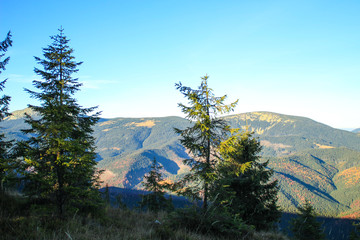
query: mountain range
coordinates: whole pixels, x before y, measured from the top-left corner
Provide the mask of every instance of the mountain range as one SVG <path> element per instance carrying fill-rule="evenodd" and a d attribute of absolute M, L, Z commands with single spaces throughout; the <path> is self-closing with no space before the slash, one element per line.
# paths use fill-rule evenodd
<path fill-rule="evenodd" d="M 251 112 L 224 117 L 232 127 L 253 131 L 263 147 L 261 154 L 264 160 L 269 160 L 269 167 L 275 171 L 273 178 L 279 181 L 279 204 L 282 210 L 292 212 L 307 199 L 312 203 L 318 213 L 325 216 L 350 217 L 360 217 L 360 137 L 357 133 L 333 128 L 304 117 L 292 116 L 268 112 Z M 134 189 L 140 189 L 144 174 L 149 172 L 151 163 L 154 157 L 163 165 L 163 176 L 171 180 L 178 179 L 190 169 L 182 163 L 182 160 L 189 157 L 186 150 L 179 142 L 179 136 L 173 131 L 174 127 L 183 129 L 190 125 L 188 120 L 178 117 L 161 117 L 157 118 L 123 118 L 101 119 L 94 128 L 94 135 L 96 139 L 98 168 L 105 170 L 101 179 L 110 186 Z M 35 114 L 27 109 L 13 112 L 13 115 L 5 119 L 0 125 L 8 138 L 21 140 L 27 138 L 19 130 L 28 128 L 23 119 L 24 113 Z"/>

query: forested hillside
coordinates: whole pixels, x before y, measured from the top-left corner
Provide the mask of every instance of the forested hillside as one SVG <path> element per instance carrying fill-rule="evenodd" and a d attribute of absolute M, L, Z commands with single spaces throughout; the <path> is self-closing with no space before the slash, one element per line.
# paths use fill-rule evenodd
<path fill-rule="evenodd" d="M 360 137 L 354 133 L 332 128 L 307 118 L 291 116 L 266 112 L 254 112 L 229 116 L 225 119 L 235 128 L 248 129 L 254 132 L 260 138 L 263 149 L 261 153 L 264 160 L 269 160 L 269 166 L 275 170 L 275 177 L 280 182 L 279 203 L 283 210 L 295 211 L 296 207 L 308 198 L 320 214 L 330 216 L 357 217 L 360 210 L 360 188 L 357 184 L 360 180 Z M 172 128 L 176 127 L 182 129 L 189 125 L 188 121 L 179 117 L 164 117 L 162 118 L 125 118 L 101 119 L 95 127 L 94 135 L 96 139 L 98 168 L 105 169 L 102 180 L 112 186 L 130 188 L 141 188 L 141 182 L 145 173 L 149 172 L 151 163 L 154 157 L 164 167 L 163 174 L 165 178 L 175 179 L 187 172 L 189 168 L 182 164 L 182 159 L 187 158 L 187 152 L 179 142 L 178 137 Z M 1 124 L 8 137 L 20 139 L 24 138 L 19 129 L 27 128 L 23 121 L 24 110 L 15 112 Z"/>

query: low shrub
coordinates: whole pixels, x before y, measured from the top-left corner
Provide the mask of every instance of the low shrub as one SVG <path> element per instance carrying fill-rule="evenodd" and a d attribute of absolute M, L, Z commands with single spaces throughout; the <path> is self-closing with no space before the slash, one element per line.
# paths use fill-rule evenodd
<path fill-rule="evenodd" d="M 197 233 L 205 234 L 209 234 L 219 236 L 243 237 L 252 235 L 253 231 L 253 227 L 247 225 L 240 219 L 233 218 L 225 212 L 218 211 L 216 208 L 210 207 L 205 213 L 203 210 L 196 207 L 191 207 L 189 208 L 179 209 L 169 215 L 168 219 L 168 223 L 173 229 L 182 228 Z"/>

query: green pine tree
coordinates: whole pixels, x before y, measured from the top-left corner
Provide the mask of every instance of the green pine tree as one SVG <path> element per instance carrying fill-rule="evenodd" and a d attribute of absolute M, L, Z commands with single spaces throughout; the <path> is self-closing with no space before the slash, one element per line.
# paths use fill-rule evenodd
<path fill-rule="evenodd" d="M 261 150 L 261 146 L 259 140 L 253 137 L 251 133 L 247 131 L 240 134 L 234 134 L 221 144 L 220 151 L 223 161 L 217 166 L 218 176 L 215 182 L 212 192 L 212 199 L 215 203 L 219 204 L 228 212 L 233 216 L 241 218 L 246 224 L 254 226 L 258 230 L 266 230 L 271 229 L 278 220 L 281 215 L 277 205 L 277 201 L 278 185 L 277 181 L 270 181 L 274 171 L 267 168 L 268 162 L 262 162 L 259 154 Z"/>
<path fill-rule="evenodd" d="M 209 189 L 215 178 L 214 174 L 218 156 L 217 150 L 222 140 L 226 139 L 230 131 L 230 127 L 225 120 L 219 117 L 219 115 L 232 111 L 236 105 L 237 101 L 228 105 L 223 104 L 228 96 L 215 97 L 212 89 L 208 87 L 208 76 L 204 76 L 198 89 L 192 89 L 181 84 L 176 84 L 177 89 L 188 99 L 189 106 L 180 103 L 179 106 L 186 117 L 193 125 L 183 130 L 177 129 L 174 130 L 181 136 L 180 142 L 189 151 L 191 158 L 183 161 L 186 165 L 190 166 L 191 170 L 177 185 L 178 193 L 197 199 L 203 194 L 203 209 L 206 210 L 208 206 Z"/>
<path fill-rule="evenodd" d="M 104 193 L 105 199 L 105 203 L 109 206 L 111 205 L 111 201 L 109 187 L 107 183 L 106 184 Z"/>
<path fill-rule="evenodd" d="M 0 194 L 2 194 L 4 190 L 4 183 L 7 177 L 11 176 L 11 171 L 13 167 L 13 163 L 11 162 L 11 158 L 9 154 L 9 150 L 12 145 L 12 141 L 6 141 L 4 133 L 0 133 L 0 190 Z M 0 75 L 5 69 L 5 67 L 8 63 L 11 57 L 7 57 L 3 60 L 1 60 L 5 55 L 5 53 L 12 44 L 11 35 L 9 31 L 4 41 L 0 42 Z M 9 111 L 9 105 L 11 97 L 4 94 L 0 99 L 0 122 L 4 120 L 4 118 L 10 115 Z M 0 93 L 4 90 L 7 79 L 0 82 Z"/>
<path fill-rule="evenodd" d="M 115 198 L 116 206 L 121 209 L 128 209 L 126 204 L 123 198 L 122 194 L 118 193 Z"/>
<path fill-rule="evenodd" d="M 72 74 L 78 72 L 78 66 L 83 62 L 76 62 L 73 55 L 73 50 L 68 46 L 69 41 L 63 33 L 63 29 L 59 29 L 59 34 L 51 37 L 53 41 L 51 45 L 43 49 L 44 58 L 35 57 L 37 63 L 41 65 L 43 69 L 35 68 L 35 73 L 40 76 L 43 80 L 34 80 L 33 84 L 40 92 L 25 89 L 31 96 L 41 102 L 41 106 L 29 105 L 32 110 L 39 114 L 40 118 L 34 118 L 29 115 L 26 116 L 26 122 L 31 128 L 22 131 L 29 135 L 29 140 L 19 143 L 26 165 L 24 175 L 28 178 L 25 190 L 28 195 L 37 199 L 43 199 L 56 206 L 58 214 L 61 218 L 71 211 L 87 212 L 96 210 L 100 202 L 100 198 L 98 190 L 98 173 L 96 169 L 96 156 L 94 139 L 92 135 L 93 127 L 98 120 L 98 113 L 90 115 L 96 108 L 82 108 L 73 96 L 79 89 L 82 84 L 78 82 L 78 78 L 73 78 Z"/>
<path fill-rule="evenodd" d="M 306 240 L 311 239 L 316 240 L 325 239 L 325 237 L 321 226 L 322 224 L 316 220 L 316 215 L 313 207 L 310 202 L 306 200 L 304 205 L 303 206 L 299 206 L 298 209 L 300 213 L 297 218 L 292 219 L 290 223 L 290 228 L 293 233 L 295 238 L 299 240 Z"/>
<path fill-rule="evenodd" d="M 165 198 L 165 189 L 168 187 L 164 180 L 160 171 L 163 167 L 157 163 L 156 158 L 154 158 L 151 167 L 151 169 L 148 174 L 144 176 L 144 180 L 143 184 L 146 190 L 152 192 L 142 196 L 142 200 L 140 204 L 140 208 L 146 208 L 151 211 L 156 212 L 163 210 L 172 210 L 173 206 L 171 197 L 169 200 Z"/>

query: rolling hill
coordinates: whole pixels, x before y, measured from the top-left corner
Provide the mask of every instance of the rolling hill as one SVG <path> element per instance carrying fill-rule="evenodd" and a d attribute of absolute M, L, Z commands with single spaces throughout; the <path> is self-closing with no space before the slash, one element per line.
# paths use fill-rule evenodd
<path fill-rule="evenodd" d="M 265 160 L 270 160 L 269 166 L 275 171 L 274 179 L 278 179 L 280 184 L 279 203 L 284 211 L 295 211 L 296 207 L 306 199 L 310 200 L 320 214 L 328 216 L 355 217 L 360 216 L 360 136 L 355 133 L 332 128 L 307 118 L 267 112 L 251 112 L 253 113 L 238 114 L 225 117 L 232 127 L 252 130 L 260 140 L 263 147 L 262 156 Z M 161 118 L 123 118 L 101 119 L 94 129 L 98 155 L 98 167 L 105 170 L 102 180 L 111 186 L 137 189 L 141 188 L 141 183 L 144 174 L 150 170 L 151 161 L 155 157 L 164 167 L 163 172 L 164 176 L 170 179 L 178 178 L 190 169 L 181 163 L 183 159 L 188 157 L 185 149 L 179 144 L 178 137 L 173 131 L 174 127 L 182 129 L 189 125 L 188 120 L 178 117 L 163 117 Z M 1 123 L 3 130 L 9 138 L 23 139 L 20 129 L 27 128 L 23 121 L 23 115 L 26 110 L 18 111 Z"/>
<path fill-rule="evenodd" d="M 360 128 L 358 128 L 351 131 L 354 133 L 358 133 L 356 134 L 360 135 Z"/>

